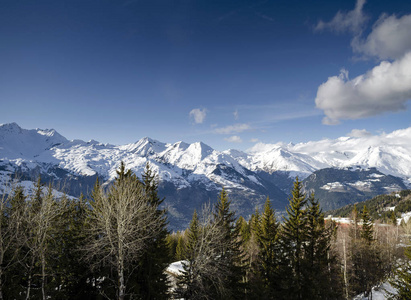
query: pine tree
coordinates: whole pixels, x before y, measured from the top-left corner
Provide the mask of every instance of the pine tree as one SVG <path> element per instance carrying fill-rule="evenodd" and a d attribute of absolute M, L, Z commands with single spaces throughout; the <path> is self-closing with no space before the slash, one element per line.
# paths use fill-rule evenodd
<path fill-rule="evenodd" d="M 358 211 L 356 204 L 354 204 L 353 210 L 351 213 L 351 218 L 353 222 L 353 225 L 351 226 L 350 235 L 351 236 L 353 240 L 357 240 L 359 238 L 358 229 L 358 224 L 359 220 Z"/>
<path fill-rule="evenodd" d="M 139 288 L 138 291 L 142 299 L 168 299 L 168 295 L 169 283 L 166 275 L 164 271 L 172 260 L 169 254 L 167 242 L 167 237 L 169 233 L 167 226 L 167 217 L 166 210 L 159 207 L 165 199 L 158 196 L 158 190 L 159 184 L 157 176 L 153 171 L 148 162 L 142 175 L 142 180 L 149 205 L 156 210 L 156 215 L 159 221 L 159 230 L 156 228 L 156 233 L 148 242 L 148 248 L 141 260 L 137 278 Z"/>
<path fill-rule="evenodd" d="M 182 234 L 178 238 L 177 242 L 175 258 L 178 261 L 185 259 L 186 253 L 186 248 L 184 239 Z"/>
<path fill-rule="evenodd" d="M 353 295 L 365 292 L 366 296 L 371 292 L 372 287 L 380 282 L 384 276 L 382 266 L 381 255 L 379 246 L 373 237 L 373 223 L 365 205 L 361 214 L 362 226 L 358 240 L 353 239 L 351 242 L 351 253 L 352 267 L 350 284 Z"/>
<path fill-rule="evenodd" d="M 260 226 L 258 227 L 257 238 L 259 250 L 259 258 L 258 262 L 260 267 L 259 270 L 260 276 L 263 283 L 264 289 L 262 297 L 265 299 L 277 299 L 280 288 L 281 276 L 279 266 L 279 253 L 280 253 L 278 237 L 279 224 L 276 219 L 274 210 L 271 208 L 271 204 L 269 198 L 267 198 L 261 218 Z"/>
<path fill-rule="evenodd" d="M 200 226 L 198 217 L 197 212 L 195 209 L 193 215 L 188 231 L 187 236 L 186 253 L 186 257 L 189 261 L 194 259 L 196 255 L 195 250 L 196 252 L 196 245 L 198 242 L 200 234 Z"/>
<path fill-rule="evenodd" d="M 396 293 L 390 295 L 390 299 L 397 300 L 411 300 L 411 247 L 407 247 L 404 254 L 405 254 L 406 260 L 400 267 L 396 269 L 394 275 L 390 281 L 390 284 L 396 289 Z"/>
<path fill-rule="evenodd" d="M 186 256 L 186 260 L 183 264 L 183 273 L 178 280 L 178 284 L 177 295 L 186 299 L 196 299 L 200 293 L 199 288 L 202 284 L 201 272 L 201 268 L 199 268 L 197 263 L 199 247 L 199 241 L 202 229 L 200 227 L 198 216 L 196 210 L 195 210 L 187 232 Z"/>
<path fill-rule="evenodd" d="M 240 234 L 241 240 L 243 245 L 246 245 L 250 240 L 251 236 L 250 227 L 245 219 L 241 216 L 237 219 L 236 226 Z"/>
<path fill-rule="evenodd" d="M 303 247 L 308 235 L 306 231 L 307 220 L 305 207 L 307 203 L 306 195 L 302 191 L 302 185 L 297 176 L 292 192 L 292 196 L 289 200 L 289 204 L 286 209 L 287 213 L 287 217 L 281 229 L 281 237 L 280 239 L 282 256 L 280 262 L 281 271 L 283 275 L 282 284 L 283 298 L 298 299 L 304 299 L 303 290 L 304 279 L 303 272 L 303 257 L 304 251 Z"/>
<path fill-rule="evenodd" d="M 369 214 L 366 206 L 364 205 L 363 211 L 362 214 L 362 222 L 361 237 L 366 243 L 371 244 L 372 241 L 374 240 L 373 235 L 373 224 L 371 218 Z"/>
<path fill-rule="evenodd" d="M 241 250 L 241 241 L 239 237 L 239 232 L 235 225 L 235 214 L 230 209 L 231 202 L 228 198 L 226 191 L 222 189 L 220 196 L 215 206 L 214 216 L 214 220 L 221 233 L 221 247 L 219 250 L 219 254 L 216 258 L 217 264 L 219 264 L 227 271 L 224 282 L 225 282 L 225 286 L 223 290 L 219 291 L 220 297 L 226 299 L 238 299 L 244 297 L 245 286 L 242 282 L 245 274 L 244 255 Z"/>
<path fill-rule="evenodd" d="M 56 219 L 53 225 L 53 238 L 50 242 L 51 253 L 50 257 L 50 261 L 53 278 L 52 287 L 49 293 L 49 298 L 62 300 L 91 298 L 98 296 L 98 289 L 90 282 L 90 278 L 94 278 L 98 275 L 92 273 L 87 265 L 82 262 L 83 253 L 80 251 L 85 247 L 87 235 L 86 223 L 89 212 L 89 207 L 83 195 L 80 195 L 79 199 L 71 199 L 64 197 L 57 202 L 60 207 L 61 213 Z"/>
<path fill-rule="evenodd" d="M 5 184 L 10 188 L 8 196 L 4 194 L 0 196 L 0 299 L 8 299 L 17 298 L 21 288 L 22 279 L 25 275 L 19 263 L 23 261 L 24 256 L 23 249 L 25 242 L 24 232 L 26 228 L 26 213 L 27 211 L 26 198 L 23 187 L 19 185 L 13 186 L 10 182 Z M 2 192 L 6 192 L 5 188 Z"/>
<path fill-rule="evenodd" d="M 311 194 L 308 199 L 309 206 L 306 210 L 307 216 L 306 236 L 307 240 L 304 244 L 304 249 L 303 272 L 305 279 L 304 281 L 303 292 L 305 298 L 314 299 L 338 299 L 342 294 L 342 284 L 340 280 L 340 269 L 337 265 L 336 257 L 331 251 L 331 241 L 333 232 L 331 227 L 326 227 L 323 214 L 321 211 L 319 203 L 315 198 L 314 194 Z"/>

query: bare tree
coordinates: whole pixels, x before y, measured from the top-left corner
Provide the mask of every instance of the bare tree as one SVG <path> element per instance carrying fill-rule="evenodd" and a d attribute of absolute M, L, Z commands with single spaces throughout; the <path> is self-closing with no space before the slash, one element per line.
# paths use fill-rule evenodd
<path fill-rule="evenodd" d="M 184 268 L 184 272 L 180 279 L 178 294 L 186 299 L 209 299 L 224 298 L 228 293 L 225 279 L 229 274 L 230 270 L 227 269 L 225 265 L 218 262 L 218 259 L 221 254 L 221 249 L 225 248 L 222 228 L 215 220 L 210 205 L 205 205 L 202 210 L 201 215 L 199 220 L 198 233 L 195 240 L 189 240 L 190 246 L 187 254 L 188 260 L 183 263 Z"/>
<path fill-rule="evenodd" d="M 30 299 L 31 288 L 33 281 L 34 271 L 36 264 L 40 263 L 41 268 L 40 272 L 41 292 L 43 300 L 47 299 L 46 289 L 45 287 L 47 279 L 46 267 L 47 263 L 48 243 L 52 238 L 53 222 L 61 212 L 62 214 L 61 208 L 62 206 L 58 204 L 54 196 L 52 187 L 49 185 L 46 193 L 44 194 L 40 183 L 40 179 L 38 179 L 35 192 L 31 200 L 26 216 L 26 220 L 27 224 L 26 229 L 25 245 L 28 249 L 26 266 L 28 270 L 28 280 L 26 292 L 26 300 Z"/>
<path fill-rule="evenodd" d="M 93 195 L 93 200 L 91 206 L 89 228 L 89 241 L 85 251 L 87 261 L 94 267 L 108 264 L 113 268 L 116 275 L 115 285 L 117 292 L 117 298 L 121 300 L 125 299 L 127 290 L 127 278 L 129 277 L 145 249 L 149 240 L 159 232 L 161 226 L 160 217 L 153 206 L 149 202 L 145 193 L 143 184 L 139 181 L 135 175 L 120 169 L 119 176 L 106 192 L 97 182 Z"/>

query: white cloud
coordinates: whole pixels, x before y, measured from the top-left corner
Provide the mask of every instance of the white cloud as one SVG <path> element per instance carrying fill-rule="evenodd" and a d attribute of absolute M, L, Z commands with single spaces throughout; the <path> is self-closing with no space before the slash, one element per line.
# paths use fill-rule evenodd
<path fill-rule="evenodd" d="M 335 124 L 344 119 L 357 119 L 381 114 L 385 112 L 392 112 L 406 109 L 405 103 L 411 98 L 411 52 L 408 52 L 402 59 L 392 62 L 384 61 L 365 74 L 364 74 L 349 81 L 347 73 L 343 73 L 338 76 L 329 77 L 325 83 L 321 84 L 317 91 L 317 96 L 315 100 L 317 108 L 322 109 L 326 116 L 323 120 L 323 124 Z"/>
<path fill-rule="evenodd" d="M 246 124 L 236 124 L 225 127 L 215 129 L 214 132 L 220 134 L 229 134 L 238 133 L 251 129 L 250 125 Z"/>
<path fill-rule="evenodd" d="M 372 134 L 366 130 L 364 129 L 354 129 L 349 133 L 347 134 L 348 136 L 353 137 L 359 138 L 363 137 L 367 137 L 372 136 Z"/>
<path fill-rule="evenodd" d="M 362 31 L 362 25 L 366 22 L 368 18 L 363 13 L 362 9 L 366 1 L 364 0 L 357 0 L 355 8 L 353 10 L 346 12 L 340 12 L 339 10 L 332 20 L 328 22 L 319 21 L 317 25 L 315 26 L 314 30 L 317 31 L 329 30 L 337 32 L 344 32 L 349 31 L 354 33 L 358 33 Z"/>
<path fill-rule="evenodd" d="M 259 142 L 259 139 L 257 138 L 253 138 L 249 140 L 251 141 L 249 142 L 255 143 Z"/>
<path fill-rule="evenodd" d="M 206 117 L 206 109 L 200 109 L 196 108 L 196 109 L 191 110 L 189 114 L 190 118 L 192 118 L 193 119 L 195 123 L 199 124 L 203 123 Z"/>
<path fill-rule="evenodd" d="M 384 13 L 373 26 L 372 30 L 368 37 L 364 40 L 359 37 L 355 37 L 351 43 L 354 51 L 358 53 L 362 53 L 368 56 L 375 57 L 382 59 L 399 59 L 407 52 L 411 50 L 411 15 L 406 15 L 398 19 L 395 15 L 388 16 Z"/>
<path fill-rule="evenodd" d="M 225 140 L 232 143 L 242 143 L 242 139 L 238 136 L 234 135 L 235 136 L 231 136 L 227 138 L 224 138 L 224 140 Z"/>
<path fill-rule="evenodd" d="M 239 116 L 238 110 L 235 110 L 233 113 L 234 119 L 237 120 L 238 120 Z"/>

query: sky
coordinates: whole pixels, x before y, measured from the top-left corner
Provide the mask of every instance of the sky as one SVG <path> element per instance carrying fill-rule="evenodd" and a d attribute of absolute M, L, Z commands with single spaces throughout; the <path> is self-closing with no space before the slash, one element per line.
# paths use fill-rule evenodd
<path fill-rule="evenodd" d="M 257 143 L 295 143 L 321 139 L 386 133 L 411 126 L 411 1 L 397 0 L 345 0 L 333 1 L 313 0 L 258 1 L 230 0 L 66 0 L 0 0 L 0 123 L 16 122 L 23 128 L 55 129 L 68 139 L 94 140 L 118 145 L 132 143 L 146 136 L 167 143 L 182 141 L 189 143 L 201 141 L 218 150 L 231 148 L 245 150 Z"/>

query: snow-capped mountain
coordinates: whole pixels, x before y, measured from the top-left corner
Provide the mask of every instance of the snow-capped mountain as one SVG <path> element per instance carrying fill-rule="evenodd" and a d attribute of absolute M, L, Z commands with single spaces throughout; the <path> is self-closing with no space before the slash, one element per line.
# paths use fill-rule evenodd
<path fill-rule="evenodd" d="M 284 209 L 287 201 L 287 193 L 290 189 L 290 184 L 296 175 L 303 179 L 315 172 L 327 168 L 335 168 L 346 169 L 353 166 L 366 170 L 375 167 L 383 176 L 392 175 L 401 178 L 407 184 L 411 184 L 411 155 L 407 149 L 411 149 L 411 128 L 377 136 L 353 137 L 344 137 L 334 140 L 326 140 L 296 144 L 258 144 L 246 152 L 235 150 L 217 151 L 201 142 L 189 144 L 182 142 L 167 144 L 145 137 L 134 143 L 120 146 L 100 143 L 95 141 L 68 140 L 53 130 L 34 129 L 30 130 L 22 129 L 15 123 L 0 125 L 0 171 L 2 175 L 18 172 L 27 180 L 39 174 L 46 179 L 63 182 L 69 186 L 69 192 L 75 196 L 82 192 L 89 192 L 97 176 L 108 182 L 115 178 L 117 168 L 122 160 L 135 174 L 141 174 L 147 161 L 158 174 L 161 183 L 160 187 L 172 218 L 188 221 L 194 208 L 198 208 L 206 201 L 215 200 L 221 187 L 225 187 L 236 201 L 232 204 L 238 212 L 246 216 L 254 211 L 256 206 L 261 206 L 268 195 L 277 209 Z M 323 182 L 322 186 L 335 181 L 330 178 L 330 182 Z M 332 191 L 332 184 L 327 191 Z"/>
<path fill-rule="evenodd" d="M 361 137 L 341 137 L 334 140 L 326 139 L 304 143 L 294 144 L 285 144 L 281 143 L 273 144 L 258 144 L 249 150 L 249 154 L 247 158 L 242 158 L 243 164 L 253 170 L 257 170 L 262 169 L 271 172 L 277 170 L 289 171 L 304 178 L 317 170 L 324 168 L 342 168 L 355 167 L 359 166 L 364 169 L 372 168 L 374 167 L 385 174 L 401 177 L 411 184 L 411 127 L 409 128 L 395 131 L 389 134 L 383 134 L 376 136 L 368 135 Z"/>

